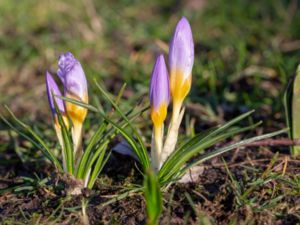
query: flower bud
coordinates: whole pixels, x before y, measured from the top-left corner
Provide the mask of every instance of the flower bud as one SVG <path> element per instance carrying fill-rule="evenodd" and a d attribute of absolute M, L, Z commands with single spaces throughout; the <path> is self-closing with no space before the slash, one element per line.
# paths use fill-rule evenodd
<path fill-rule="evenodd" d="M 64 86 L 65 97 L 81 101 L 88 104 L 88 97 L 87 82 L 85 74 L 81 65 L 79 61 L 69 52 L 66 53 L 61 55 L 59 58 L 58 66 L 59 68 L 57 72 L 58 75 L 62 81 Z M 72 136 L 74 147 L 75 160 L 78 161 L 82 153 L 81 145 L 82 135 L 82 126 L 87 114 L 87 109 L 67 101 L 65 102 L 66 110 L 72 122 Z"/>
<path fill-rule="evenodd" d="M 46 86 L 48 99 L 51 111 L 54 117 L 56 114 L 55 106 L 54 103 L 54 99 L 53 99 L 55 95 L 58 96 L 62 96 L 61 92 L 58 87 L 56 83 L 51 74 L 47 71 L 46 74 Z M 63 100 L 57 97 L 55 97 L 56 105 L 57 103 L 58 108 L 62 114 L 65 113 L 65 108 Z"/>
<path fill-rule="evenodd" d="M 164 121 L 166 119 L 167 109 L 170 99 L 169 77 L 165 62 L 163 55 L 160 55 L 157 59 L 153 69 L 152 74 L 150 85 L 150 96 L 151 114 L 151 118 L 154 124 L 152 144 L 151 150 L 152 166 L 155 171 L 158 171 L 160 164 L 161 154 L 163 146 Z"/>
<path fill-rule="evenodd" d="M 57 73 L 63 83 L 66 97 L 81 101 L 88 104 L 88 99 L 87 82 L 85 74 L 79 61 L 69 52 L 62 54 L 59 58 L 58 66 L 59 68 Z M 82 124 L 85 119 L 87 113 L 86 109 L 82 107 L 66 101 L 66 110 L 70 118 L 75 125 L 77 123 Z"/>
<path fill-rule="evenodd" d="M 165 62 L 163 55 L 159 55 L 157 59 L 153 69 L 152 74 L 150 85 L 150 94 L 151 114 L 151 118 L 155 126 L 161 126 L 163 123 L 166 117 L 167 113 L 167 109 L 170 99 L 169 77 Z"/>
<path fill-rule="evenodd" d="M 178 23 L 175 29 L 172 40 L 170 44 L 169 55 L 170 77 L 170 84 L 172 99 L 173 97 L 173 102 L 177 103 L 181 103 L 186 96 L 190 90 L 191 85 L 191 81 L 192 69 L 194 61 L 194 46 L 191 28 L 188 20 L 183 16 Z"/>

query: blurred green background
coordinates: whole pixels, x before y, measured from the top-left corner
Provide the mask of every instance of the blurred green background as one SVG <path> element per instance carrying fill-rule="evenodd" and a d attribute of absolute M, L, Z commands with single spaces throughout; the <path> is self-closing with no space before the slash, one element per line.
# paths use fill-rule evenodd
<path fill-rule="evenodd" d="M 189 114 L 198 120 L 210 123 L 221 122 L 249 109 L 256 109 L 258 118 L 265 120 L 265 126 L 280 127 L 284 121 L 282 97 L 286 84 L 295 71 L 300 58 L 300 22 L 299 3 L 295 0 L 266 0 L 258 1 L 234 0 L 230 1 L 186 0 L 179 1 L 169 0 L 160 1 L 116 0 L 105 1 L 89 0 L 26 0 L 22 1 L 14 0 L 7 1 L 1 0 L 0 5 L 0 104 L 8 104 L 17 115 L 29 119 L 37 118 L 43 120 L 51 118 L 48 108 L 45 92 L 44 77 L 46 69 L 55 74 L 57 69 L 57 58 L 62 52 L 71 51 L 81 62 L 89 79 L 91 102 L 98 95 L 93 90 L 92 77 L 96 78 L 104 83 L 108 90 L 116 94 L 123 82 L 128 82 L 128 90 L 125 94 L 130 104 L 134 105 L 137 98 L 147 95 L 150 76 L 155 57 L 160 52 L 167 54 L 169 42 L 172 36 L 174 27 L 181 16 L 186 16 L 191 23 L 195 44 L 195 65 L 193 71 L 193 87 L 187 102 Z"/>

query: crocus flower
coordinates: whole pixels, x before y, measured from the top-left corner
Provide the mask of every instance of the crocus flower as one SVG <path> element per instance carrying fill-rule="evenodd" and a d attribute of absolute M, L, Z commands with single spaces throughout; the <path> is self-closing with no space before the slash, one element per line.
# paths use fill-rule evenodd
<path fill-rule="evenodd" d="M 150 85 L 150 94 L 151 114 L 151 118 L 155 126 L 160 127 L 163 123 L 166 117 L 167 111 L 167 107 L 169 103 L 170 99 L 169 77 L 165 62 L 163 55 L 159 55 L 157 59 L 153 69 L 152 74 Z"/>
<path fill-rule="evenodd" d="M 51 110 L 54 117 L 56 116 L 56 112 L 54 102 L 53 96 L 62 96 L 61 92 L 51 74 L 47 71 L 46 74 L 46 86 L 48 99 L 50 107 Z M 55 97 L 55 100 L 59 110 L 63 115 L 65 112 L 65 107 L 62 99 Z"/>
<path fill-rule="evenodd" d="M 160 155 L 162 150 L 163 134 L 163 125 L 166 118 L 167 113 L 167 109 L 170 99 L 169 77 L 165 62 L 163 55 L 159 55 L 157 59 L 153 69 L 152 74 L 150 85 L 150 96 L 151 114 L 151 118 L 154 125 L 154 131 L 153 136 L 154 140 L 154 144 L 151 151 L 152 157 L 152 161 L 154 169 L 158 169 L 160 161 Z"/>
<path fill-rule="evenodd" d="M 50 107 L 54 120 L 54 126 L 59 142 L 62 147 L 63 150 L 64 148 L 63 139 L 62 134 L 61 127 L 58 122 L 57 114 L 55 108 L 54 99 L 60 112 L 64 122 L 68 129 L 69 125 L 68 119 L 65 112 L 65 108 L 63 100 L 54 96 L 62 96 L 61 92 L 51 74 L 47 71 L 46 74 L 46 86 L 48 99 Z M 64 171 L 67 171 L 66 166 L 64 150 L 62 152 L 63 159 L 63 163 Z"/>
<path fill-rule="evenodd" d="M 170 85 L 172 98 L 173 102 L 174 110 L 178 110 L 180 107 L 184 98 L 185 98 L 189 91 L 191 86 L 191 81 L 192 69 L 194 61 L 194 46 L 191 28 L 188 20 L 183 16 L 176 26 L 170 45 L 169 54 L 170 78 Z"/>
<path fill-rule="evenodd" d="M 170 87 L 173 104 L 173 109 L 171 121 L 169 127 L 168 133 L 163 148 L 161 158 L 162 164 L 167 158 L 174 150 L 177 142 L 178 137 L 178 133 L 179 127 L 183 117 L 184 111 L 182 108 L 182 104 L 184 99 L 190 90 L 192 77 L 192 69 L 194 61 L 194 46 L 191 28 L 186 18 L 182 17 L 176 26 L 170 45 L 169 54 L 170 80 Z"/>
<path fill-rule="evenodd" d="M 59 68 L 57 73 L 61 80 L 64 86 L 64 93 L 66 97 L 84 102 L 84 103 L 88 103 L 88 99 L 87 82 L 85 74 L 79 61 L 69 52 L 62 54 L 59 58 L 58 66 Z M 79 151 L 82 135 L 82 125 L 86 117 L 87 109 L 67 101 L 65 103 L 67 113 L 71 120 L 73 125 L 72 130 L 72 135 L 74 146 L 75 155 L 81 152 Z"/>

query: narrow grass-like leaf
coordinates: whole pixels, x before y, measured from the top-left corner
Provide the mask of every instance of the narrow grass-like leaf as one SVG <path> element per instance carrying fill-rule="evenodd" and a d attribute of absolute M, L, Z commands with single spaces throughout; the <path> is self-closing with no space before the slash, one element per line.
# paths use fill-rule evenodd
<path fill-rule="evenodd" d="M 89 104 L 85 103 L 84 102 L 73 99 L 67 97 L 55 95 L 55 97 L 56 97 L 69 102 L 82 107 L 87 109 L 93 112 L 100 112 L 97 108 Z"/>
<path fill-rule="evenodd" d="M 134 109 L 129 110 L 125 115 L 128 116 L 129 121 L 131 122 L 133 121 L 139 116 L 147 110 L 149 109 L 149 106 L 147 106 L 141 109 L 136 112 L 135 113 Z M 118 131 L 117 132 L 114 126 L 112 126 L 105 134 L 103 138 L 107 138 L 111 139 L 117 135 Z M 125 121 L 121 119 L 120 119 L 115 123 L 118 124 L 121 128 L 125 129 L 128 125 L 129 124 Z M 99 144 L 102 140 L 100 140 L 95 144 Z M 103 113 L 100 113 L 100 115 L 103 115 Z"/>
<path fill-rule="evenodd" d="M 95 112 L 101 115 L 101 117 L 104 113 L 93 106 L 89 104 L 87 104 L 77 100 L 65 97 L 60 96 L 56 96 L 63 99 L 69 102 L 87 109 Z M 125 114 L 124 115 L 126 119 L 125 122 L 127 127 L 128 125 L 134 129 L 131 123 L 136 117 L 140 115 L 144 112 L 149 109 L 149 106 L 147 106 L 139 110 L 129 117 L 130 114 L 134 112 L 134 108 L 130 110 Z M 121 119 L 117 122 L 123 124 L 122 119 Z M 121 126 L 124 127 L 126 127 L 125 126 Z"/>
<path fill-rule="evenodd" d="M 130 126 L 134 131 L 134 127 L 131 124 L 131 120 L 135 119 L 138 116 L 149 108 L 148 106 L 142 109 L 135 113 L 129 118 L 126 115 L 130 113 L 125 114 L 121 114 L 127 119 L 124 121 L 117 121 L 122 125 L 119 125 L 111 120 L 110 118 L 103 113 L 97 110 L 92 106 L 76 100 L 64 97 L 63 99 L 72 103 L 88 109 L 94 109 L 97 113 L 122 134 L 122 135 L 128 142 L 131 146 L 138 157 L 144 169 L 148 169 L 150 165 L 150 161 L 148 155 L 147 150 L 141 146 L 141 148 L 139 148 L 140 141 L 138 145 L 135 140 L 130 136 L 133 136 L 129 134 L 123 129 L 127 126 Z M 115 136 L 113 129 L 111 129 L 106 133 L 104 138 L 108 138 L 109 137 L 110 139 Z M 83 170 L 84 172 L 83 166 L 83 162 L 80 167 L 80 174 L 77 176 L 83 178 Z M 89 154 L 88 153 L 85 157 L 85 163 L 88 158 Z M 95 145 L 99 144 L 99 140 Z M 115 102 L 114 105 L 116 105 Z M 132 110 L 129 111 L 132 112 Z M 137 133 L 137 131 L 134 132 Z"/>
<path fill-rule="evenodd" d="M 241 129 L 234 129 L 226 131 L 226 133 L 217 135 L 217 136 L 212 138 L 209 140 L 204 142 L 200 141 L 200 143 L 194 146 L 192 146 L 186 149 L 183 149 L 179 152 L 177 152 L 173 155 L 171 155 L 169 160 L 166 165 L 163 165 L 163 167 L 159 174 L 162 182 L 163 182 L 170 179 L 175 176 L 185 163 L 186 163 L 192 158 L 204 151 L 205 149 L 210 147 L 221 141 L 240 133 L 246 130 L 252 129 L 252 126 Z"/>
<path fill-rule="evenodd" d="M 122 97 L 125 90 L 127 84 L 125 83 L 124 83 L 121 88 L 116 99 L 115 103 L 118 105 L 119 101 L 120 103 L 121 97 Z"/>
<path fill-rule="evenodd" d="M 212 152 L 206 154 L 194 162 L 187 165 L 183 168 L 182 168 L 178 174 L 177 178 L 180 178 L 186 171 L 192 167 L 197 165 L 217 156 L 229 151 L 233 149 L 239 148 L 251 143 L 257 141 L 273 137 L 283 133 L 285 133 L 289 130 L 287 129 L 283 129 L 278 131 L 267 134 L 262 135 L 251 138 L 246 139 L 222 148 L 216 150 Z"/>
<path fill-rule="evenodd" d="M 26 139 L 37 148 L 41 150 L 45 157 L 53 163 L 51 156 L 48 151 L 46 151 L 42 145 L 35 140 L 26 133 L 18 129 L 17 126 L 16 126 L 11 123 L 1 115 L 0 116 L 1 118 L 4 123 L 10 128 L 22 137 Z"/>
<path fill-rule="evenodd" d="M 142 152 L 143 156 L 148 158 L 147 150 L 141 137 L 138 132 L 132 125 L 128 118 L 122 111 L 118 106 L 110 97 L 108 93 L 103 89 L 99 83 L 95 80 L 95 83 L 98 88 L 103 95 L 111 104 L 116 110 L 123 119 L 127 122 L 129 126 L 132 130 L 136 137 L 140 146 L 140 148 Z M 149 168 L 150 164 L 149 162 L 149 165 L 144 165 L 147 166 L 146 169 Z M 146 161 L 144 162 L 148 164 Z M 149 160 L 150 159 L 146 160 L 149 161 Z"/>
<path fill-rule="evenodd" d="M 104 166 L 108 160 L 110 156 L 111 152 L 106 156 L 105 155 L 105 151 L 103 150 L 97 160 L 93 169 L 93 171 L 89 180 L 87 187 L 91 189 L 92 189 L 97 178 L 104 167 Z"/>
<path fill-rule="evenodd" d="M 126 140 L 132 148 L 139 160 L 143 167 L 144 171 L 148 169 L 150 166 L 150 160 L 146 149 L 144 149 L 141 147 L 139 147 L 139 145 L 132 136 L 121 127 L 114 122 L 106 116 L 104 115 L 102 115 L 111 125 L 115 127 Z"/>
<path fill-rule="evenodd" d="M 143 187 L 138 187 L 136 188 L 130 189 L 130 190 L 123 193 L 119 194 L 115 197 L 112 199 L 111 199 L 104 203 L 102 203 L 102 207 L 106 206 L 113 203 L 121 200 L 131 196 L 133 194 L 141 192 L 143 189 Z"/>
<path fill-rule="evenodd" d="M 162 211 L 162 197 L 160 187 L 157 176 L 151 169 L 149 169 L 146 174 L 144 180 L 144 194 L 146 203 L 147 213 L 147 224 L 150 225 L 157 225 L 160 216 Z"/>
<path fill-rule="evenodd" d="M 90 159 L 88 164 L 86 161 L 92 157 L 94 158 L 98 151 L 99 151 L 99 147 L 95 154 L 92 156 L 93 148 L 95 148 L 97 144 L 96 145 L 97 141 L 102 139 L 101 137 L 105 138 L 107 137 L 103 135 L 108 125 L 106 121 L 102 121 L 102 123 L 100 127 L 97 130 L 89 142 L 88 146 L 87 146 L 81 159 L 80 162 L 77 175 L 80 179 L 81 178 L 85 177 L 87 172 L 89 171 L 91 166 L 90 164 L 93 164 L 93 158 L 91 161 Z M 123 95 L 126 85 L 126 83 L 124 83 L 118 94 L 116 101 L 116 104 L 118 104 L 120 100 Z M 112 111 L 110 115 L 113 113 Z"/>
<path fill-rule="evenodd" d="M 81 179 L 83 178 L 83 174 L 87 163 L 87 161 L 89 158 L 92 150 L 97 142 L 101 137 L 105 131 L 107 127 L 107 123 L 103 121 L 101 125 L 94 134 L 91 138 L 81 158 L 80 159 L 76 173 L 77 173 L 76 176 L 77 177 Z"/>
<path fill-rule="evenodd" d="M 297 69 L 295 78 L 293 84 L 292 104 L 292 110 L 291 114 L 292 118 L 292 138 L 295 139 L 299 139 L 300 137 L 300 119 L 298 113 L 299 115 L 300 109 L 300 64 Z M 293 146 L 292 151 L 292 155 L 296 156 L 300 155 L 300 146 Z"/>
<path fill-rule="evenodd" d="M 63 149 L 65 157 L 67 169 L 67 170 L 72 176 L 74 173 L 74 157 L 72 143 L 71 139 L 69 135 L 69 132 L 63 119 L 60 111 L 58 107 L 54 97 L 53 96 L 54 104 L 58 121 L 59 124 L 61 129 L 62 136 L 64 148 Z"/>
<path fill-rule="evenodd" d="M 242 204 L 241 195 L 242 190 L 241 186 L 229 169 L 227 164 L 225 160 L 222 157 L 222 159 L 226 172 L 228 175 L 232 185 L 232 188 L 236 196 L 237 203 L 240 207 Z"/>
<path fill-rule="evenodd" d="M 171 160 L 176 161 L 186 155 L 185 150 L 191 148 L 192 146 L 195 150 L 196 145 L 198 145 L 198 147 L 203 147 L 212 145 L 212 144 L 222 140 L 235 134 L 244 131 L 248 130 L 255 127 L 259 125 L 259 123 L 256 124 L 242 129 L 238 128 L 231 128 L 231 132 L 225 131 L 227 132 L 223 132 L 227 129 L 228 129 L 236 123 L 248 116 L 254 111 L 250 111 L 228 122 L 223 125 L 216 128 L 210 129 L 210 131 L 209 132 L 205 132 L 194 137 L 174 151 L 166 161 L 161 169 L 160 173 L 163 173 L 166 167 L 166 171 L 169 171 L 172 167 L 173 169 L 173 165 L 169 165 L 169 169 L 168 166 Z"/>
<path fill-rule="evenodd" d="M 212 137 L 224 132 L 227 129 L 247 117 L 251 115 L 254 111 L 255 110 L 251 110 L 251 111 L 245 113 L 233 119 L 218 127 L 208 135 L 202 140 L 204 142 Z"/>
<path fill-rule="evenodd" d="M 24 132 L 20 130 L 12 124 L 1 115 L 0 115 L 2 120 L 12 129 L 20 135 L 27 139 L 29 141 L 35 146 L 39 149 L 41 150 L 45 157 L 49 159 L 50 161 L 54 163 L 54 164 L 58 169 L 62 171 L 62 166 L 47 145 L 40 136 L 35 133 L 30 127 L 18 119 L 10 109 L 6 106 L 5 107 L 6 109 L 9 113 L 15 122 L 27 132 L 32 136 L 32 138 L 30 137 Z"/>
<path fill-rule="evenodd" d="M 177 152 L 181 152 L 181 150 L 195 145 L 196 144 L 205 143 L 206 141 L 211 139 L 216 136 L 220 134 L 223 134 L 225 130 L 231 127 L 235 124 L 247 117 L 255 111 L 253 110 L 250 111 L 239 116 L 231 120 L 220 126 L 218 126 L 214 128 L 212 128 L 207 131 L 198 134 L 186 142 L 174 151 Z M 258 124 L 257 122 L 257 124 L 252 127 L 254 127 L 260 124 Z"/>
<path fill-rule="evenodd" d="M 159 177 L 162 182 L 169 179 L 177 173 L 176 171 L 180 170 L 183 165 L 193 157 L 200 153 L 205 149 L 229 137 L 233 136 L 237 134 L 254 128 L 260 124 L 260 122 L 250 126 L 242 128 L 234 127 L 230 127 L 244 118 L 250 114 L 247 113 L 234 119 L 225 124 L 209 133 L 205 136 L 196 136 L 176 150 L 171 154 L 163 165 L 159 172 Z"/>
<path fill-rule="evenodd" d="M 84 171 L 82 177 L 83 178 L 85 178 L 89 172 L 93 165 L 98 159 L 97 159 L 102 153 L 104 154 L 107 147 L 108 141 L 104 142 L 101 146 L 100 144 L 93 154 L 91 154 L 85 166 Z"/>

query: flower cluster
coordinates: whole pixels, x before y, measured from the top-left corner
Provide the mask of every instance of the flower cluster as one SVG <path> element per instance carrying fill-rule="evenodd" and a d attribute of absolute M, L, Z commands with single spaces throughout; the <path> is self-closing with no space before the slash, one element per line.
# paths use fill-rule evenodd
<path fill-rule="evenodd" d="M 240 127 L 236 126 L 240 121 L 248 117 L 253 111 L 247 112 L 222 125 L 203 133 L 186 138 L 180 146 L 176 147 L 180 125 L 184 114 L 183 102 L 190 90 L 192 79 L 192 70 L 194 62 L 194 46 L 191 28 L 187 20 L 184 16 L 176 26 L 170 45 L 167 65 L 162 54 L 157 57 L 152 73 L 149 92 L 151 109 L 150 114 L 153 125 L 153 131 L 150 158 L 146 146 L 138 130 L 132 123 L 136 117 L 142 114 L 147 107 L 143 108 L 136 107 L 124 113 L 119 101 L 122 96 L 124 89 L 122 88 L 116 99 L 111 95 L 95 81 L 96 86 L 99 90 L 101 96 L 112 106 L 113 110 L 107 113 L 88 103 L 88 90 L 86 77 L 80 62 L 70 53 L 63 54 L 59 57 L 57 75 L 65 89 L 62 93 L 50 73 L 46 71 L 46 86 L 49 103 L 53 118 L 53 123 L 62 151 L 61 155 L 55 154 L 41 136 L 27 125 L 17 119 L 11 111 L 7 108 L 12 117 L 13 124 L 0 115 L 1 119 L 12 129 L 31 142 L 33 146 L 41 150 L 45 157 L 52 162 L 58 170 L 69 174 L 79 182 L 68 193 L 78 195 L 83 187 L 93 188 L 96 180 L 110 156 L 111 151 L 117 148 L 111 148 L 111 143 L 117 135 L 121 135 L 127 141 L 125 147 L 140 163 L 142 173 L 147 174 L 145 178 L 145 194 L 147 201 L 159 202 L 160 195 L 157 191 L 161 188 L 167 188 L 172 182 L 179 181 L 188 171 L 192 167 L 214 157 L 247 144 L 287 132 L 283 130 L 242 140 L 238 142 L 218 148 L 190 162 L 197 155 L 221 141 L 257 127 L 260 123 Z M 101 117 L 94 133 L 85 141 L 85 145 L 81 146 L 83 126 L 88 111 L 95 112 Z M 164 128 L 170 102 L 172 102 L 172 114 L 166 132 Z M 162 208 L 157 207 L 156 212 L 148 211 L 155 221 Z M 297 99 L 294 97 L 293 112 L 297 111 Z M 295 126 L 291 137 L 296 137 Z M 151 167 L 156 173 L 151 173 Z M 135 191 L 140 191 L 139 186 Z"/>
<path fill-rule="evenodd" d="M 156 171 L 160 169 L 161 165 L 174 150 L 177 142 L 178 130 L 183 116 L 184 110 L 182 107 L 183 100 L 187 95 L 191 87 L 192 73 L 192 69 L 194 61 L 194 46 L 191 28 L 187 19 L 184 16 L 178 23 L 176 27 L 170 44 L 169 53 L 169 60 L 170 80 L 163 55 L 158 56 L 153 69 L 150 85 L 151 118 L 153 123 L 153 137 L 151 153 L 152 157 L 152 165 Z M 171 121 L 169 125 L 168 131 L 164 144 L 164 124 L 167 114 L 167 108 L 170 101 L 170 94 L 172 99 L 173 109 Z"/>

